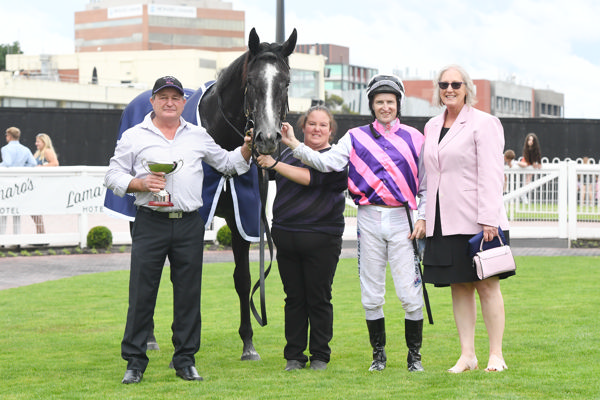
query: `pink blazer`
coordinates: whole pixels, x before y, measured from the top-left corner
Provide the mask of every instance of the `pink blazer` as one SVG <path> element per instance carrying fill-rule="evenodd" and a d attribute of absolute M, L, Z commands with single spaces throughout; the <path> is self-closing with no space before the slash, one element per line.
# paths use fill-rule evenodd
<path fill-rule="evenodd" d="M 504 137 L 503 128 L 498 118 L 469 106 L 465 105 L 452 126 L 440 143 L 439 139 L 446 112 L 431 119 L 424 128 L 425 138 L 423 158 L 427 177 L 426 236 L 433 236 L 437 197 L 439 193 L 441 225 L 443 235 L 465 234 L 476 234 L 482 230 L 482 225 L 499 226 L 505 231 L 509 228 L 502 197 L 504 176 L 503 159 Z"/>

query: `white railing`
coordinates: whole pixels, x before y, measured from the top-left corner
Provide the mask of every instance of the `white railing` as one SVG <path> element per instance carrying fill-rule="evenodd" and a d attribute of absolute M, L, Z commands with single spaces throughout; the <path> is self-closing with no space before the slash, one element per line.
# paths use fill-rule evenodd
<path fill-rule="evenodd" d="M 128 220 L 110 217 L 103 211 L 104 191 L 103 180 L 107 167 L 74 166 L 70 167 L 28 168 L 0 168 L 0 245 L 6 246 L 36 244 L 48 244 L 54 246 L 86 246 L 86 238 L 90 228 L 99 225 L 107 226 L 112 231 L 114 245 L 131 243 Z M 504 200 L 510 223 L 511 238 L 562 238 L 572 240 L 580 238 L 593 239 L 600 238 L 600 215 L 599 194 L 600 164 L 571 161 L 555 162 L 550 163 L 544 162 L 541 169 L 515 168 L 505 170 L 506 184 Z M 345 240 L 356 240 L 356 219 L 355 206 L 351 201 L 347 201 Z M 215 218 L 212 228 L 206 231 L 205 240 L 214 242 L 217 229 L 225 223 L 221 218 Z M 271 207 L 275 192 L 275 184 L 271 182 L 267 210 L 269 222 L 271 219 Z M 37 227 L 32 216 L 42 215 L 45 233 L 36 233 Z"/>
<path fill-rule="evenodd" d="M 503 197 L 510 225 L 510 235 L 514 238 L 560 238 L 574 240 L 579 238 L 592 239 L 600 239 L 600 207 L 599 203 L 600 177 L 600 166 L 591 159 L 585 165 L 582 159 L 562 161 L 555 160 L 551 164 L 544 160 L 540 169 L 514 167 L 505 169 L 505 193 Z M 347 222 L 355 216 L 351 211 L 346 211 Z M 354 206 L 347 196 L 348 207 Z"/>
<path fill-rule="evenodd" d="M 505 170 L 506 185 L 504 200 L 511 227 L 510 232 L 512 237 L 518 238 L 529 237 L 539 238 L 548 237 L 566 238 L 570 241 L 580 238 L 593 239 L 600 238 L 600 215 L 598 201 L 598 180 L 600 176 L 600 166 L 593 163 L 585 164 L 570 160 L 561 162 L 543 163 L 541 169 L 513 167 Z"/>

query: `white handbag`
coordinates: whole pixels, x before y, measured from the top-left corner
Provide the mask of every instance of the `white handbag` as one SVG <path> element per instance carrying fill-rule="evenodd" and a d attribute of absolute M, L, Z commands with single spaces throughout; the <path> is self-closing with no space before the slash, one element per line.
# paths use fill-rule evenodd
<path fill-rule="evenodd" d="M 482 280 L 499 274 L 516 270 L 516 265 L 509 245 L 504 245 L 500 238 L 500 246 L 482 251 L 483 239 L 482 239 L 479 252 L 473 257 L 473 262 L 478 278 Z"/>

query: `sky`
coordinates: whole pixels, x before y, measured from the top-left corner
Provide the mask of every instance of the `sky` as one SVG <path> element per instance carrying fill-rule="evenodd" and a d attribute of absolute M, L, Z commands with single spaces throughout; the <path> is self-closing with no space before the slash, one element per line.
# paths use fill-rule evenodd
<path fill-rule="evenodd" d="M 600 118 L 600 0 L 460 0 L 451 2 L 444 0 L 287 0 L 285 4 L 285 22 L 286 38 L 295 27 L 298 32 L 298 44 L 328 43 L 350 47 L 350 64 L 379 69 L 382 74 L 400 70 L 406 75 L 430 79 L 446 64 L 459 64 L 466 68 L 473 79 L 508 80 L 538 89 L 549 89 L 565 94 L 565 118 Z M 25 54 L 68 54 L 74 52 L 73 12 L 85 10 L 88 0 L 29 0 L 0 4 L 3 22 L 0 26 L 0 44 L 18 42 Z M 246 38 L 251 28 L 255 27 L 262 41 L 275 41 L 276 0 L 229 0 L 235 10 L 246 11 Z"/>

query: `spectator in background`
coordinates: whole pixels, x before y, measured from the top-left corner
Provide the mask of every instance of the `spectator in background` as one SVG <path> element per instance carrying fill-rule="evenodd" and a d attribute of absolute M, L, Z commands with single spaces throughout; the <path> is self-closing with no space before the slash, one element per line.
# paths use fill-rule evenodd
<path fill-rule="evenodd" d="M 36 162 L 30 150 L 19 142 L 21 132 L 19 128 L 15 127 L 9 127 L 6 131 L 6 137 L 7 145 L 3 146 L 0 151 L 2 158 L 1 167 L 22 167 L 26 166 L 31 167 L 35 166 Z M 13 234 L 20 234 L 20 216 L 16 215 L 13 218 Z M 0 234 L 4 234 L 6 230 L 7 219 L 5 215 L 0 218 Z"/>
<path fill-rule="evenodd" d="M 593 175 L 589 173 L 584 173 L 578 174 L 578 189 L 580 192 L 580 204 L 583 206 L 595 206 L 594 195 L 594 184 L 597 183 Z M 589 164 L 589 157 L 583 157 L 582 164 Z"/>
<path fill-rule="evenodd" d="M 541 168 L 541 151 L 538 136 L 534 133 L 529 133 L 526 137 L 524 142 L 522 159 L 518 162 L 519 166 L 524 167 L 532 166 L 532 167 L 537 169 Z"/>
<path fill-rule="evenodd" d="M 512 168 L 517 164 L 513 162 L 516 157 L 516 155 L 514 151 L 510 149 L 509 149 L 504 152 L 504 164 L 510 168 Z"/>
<path fill-rule="evenodd" d="M 37 151 L 33 155 L 37 163 L 37 166 L 59 166 L 58 158 L 52 144 L 51 138 L 45 133 L 40 133 L 36 135 L 36 141 L 35 143 Z"/>
<path fill-rule="evenodd" d="M 530 166 L 536 169 L 541 169 L 541 151 L 539 141 L 535 133 L 529 133 L 526 137 L 524 142 L 522 159 L 518 163 L 519 167 L 526 168 Z M 530 173 L 525 175 L 525 184 L 529 184 L 532 180 L 533 174 Z M 521 196 L 521 201 L 525 204 L 529 204 L 529 196 L 525 194 Z"/>
<path fill-rule="evenodd" d="M 509 168 L 513 168 L 517 166 L 517 162 L 514 162 L 516 155 L 514 151 L 510 149 L 509 149 L 504 152 L 504 165 L 508 167 Z M 504 176 L 504 184 L 503 191 L 505 195 L 507 192 L 507 185 L 508 177 L 506 173 Z"/>
<path fill-rule="evenodd" d="M 36 135 L 36 151 L 33 155 L 37 163 L 37 167 L 42 167 L 59 166 L 58 158 L 52 144 L 51 138 L 45 133 L 40 133 Z M 36 226 L 36 231 L 39 235 L 45 233 L 43 217 L 39 215 L 33 215 L 32 218 Z"/>
<path fill-rule="evenodd" d="M 36 162 L 30 150 L 19 142 L 21 132 L 19 128 L 11 127 L 6 130 L 6 137 L 7 145 L 3 146 L 1 150 L 2 161 L 0 166 L 9 167 L 35 166 Z"/>

